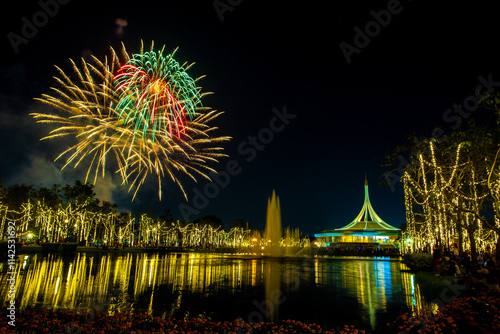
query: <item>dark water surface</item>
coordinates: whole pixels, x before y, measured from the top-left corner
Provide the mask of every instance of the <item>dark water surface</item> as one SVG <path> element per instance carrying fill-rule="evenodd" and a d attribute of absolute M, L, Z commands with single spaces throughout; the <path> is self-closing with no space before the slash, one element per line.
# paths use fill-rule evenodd
<path fill-rule="evenodd" d="M 55 254 L 19 255 L 16 273 L 16 298 L 21 300 L 20 308 L 33 307 L 80 310 L 91 308 L 111 313 L 142 312 L 182 318 L 187 315 L 194 317 L 201 315 L 216 320 L 232 320 L 239 317 L 246 321 L 290 319 L 332 327 L 350 323 L 367 329 L 382 325 L 404 312 L 421 308 L 423 303 L 418 287 L 410 273 L 401 270 L 403 265 L 398 261 L 387 258 L 330 257 L 312 258 L 266 258 L 247 255 L 182 253 L 174 254 L 93 254 L 77 253 L 70 256 Z M 4 264 L 0 266 L 0 295 L 7 296 L 7 268 Z"/>

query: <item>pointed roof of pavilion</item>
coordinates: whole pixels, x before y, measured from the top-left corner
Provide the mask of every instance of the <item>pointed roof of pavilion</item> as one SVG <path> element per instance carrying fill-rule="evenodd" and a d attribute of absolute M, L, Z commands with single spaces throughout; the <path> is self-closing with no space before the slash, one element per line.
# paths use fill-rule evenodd
<path fill-rule="evenodd" d="M 341 236 L 343 235 L 360 236 L 393 235 L 397 235 L 401 230 L 385 222 L 376 214 L 370 202 L 368 187 L 368 182 L 365 174 L 365 186 L 364 184 L 365 196 L 364 202 L 360 212 L 352 222 L 343 227 L 336 229 L 323 232 L 315 235 L 316 237 L 327 236 Z"/>

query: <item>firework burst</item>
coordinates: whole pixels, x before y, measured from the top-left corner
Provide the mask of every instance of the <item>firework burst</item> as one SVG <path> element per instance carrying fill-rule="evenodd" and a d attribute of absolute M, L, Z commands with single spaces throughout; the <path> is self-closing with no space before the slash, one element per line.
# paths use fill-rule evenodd
<path fill-rule="evenodd" d="M 153 59 L 172 62 L 172 56 L 153 58 L 153 51 L 144 53 L 142 47 L 139 54 L 130 56 L 124 47 L 119 55 L 111 48 L 111 56 L 103 61 L 93 57 L 91 63 L 83 60 L 80 67 L 70 59 L 74 75 L 70 76 L 56 66 L 60 76 L 54 77 L 59 87 L 52 88 L 53 94 L 43 94 L 38 100 L 57 109 L 61 114 L 41 113 L 31 114 L 38 122 L 57 126 L 44 139 L 51 139 L 61 137 L 73 137 L 78 140 L 75 144 L 61 153 L 55 160 L 65 157 L 66 161 L 63 168 L 72 165 L 76 168 L 81 164 L 88 164 L 85 182 L 92 177 L 95 184 L 98 175 L 104 176 L 109 158 L 113 161 L 112 165 L 122 178 L 122 183 L 129 185 L 129 190 L 134 190 L 134 199 L 141 185 L 150 177 L 156 177 L 158 184 L 158 192 L 160 199 L 162 179 L 166 176 L 176 183 L 187 198 L 179 176 L 184 175 L 196 181 L 198 176 L 210 180 L 208 173 L 216 171 L 208 165 L 226 156 L 219 144 L 231 138 L 224 136 L 212 136 L 213 131 L 218 129 L 208 124 L 223 113 L 206 107 L 202 107 L 200 101 L 203 96 L 197 88 L 191 88 L 188 93 L 180 94 L 180 84 L 174 85 L 174 80 L 164 80 L 172 83 L 168 90 L 175 98 L 169 99 L 160 94 L 156 95 L 151 80 L 156 76 L 149 73 L 147 78 L 139 79 L 138 71 L 132 73 L 127 66 L 134 64 L 134 59 Z M 153 103 L 154 108 L 147 110 L 148 103 Z M 147 118 L 145 112 L 149 112 L 154 116 Z M 153 126 L 148 126 L 153 118 Z M 170 131 L 161 131 L 166 127 Z M 188 102 L 188 98 L 195 93 Z M 155 67 L 162 68 L 160 64 Z"/>
<path fill-rule="evenodd" d="M 173 57 L 177 49 L 169 55 L 164 56 L 164 49 L 160 51 L 151 51 L 134 54 L 130 60 L 120 68 L 114 78 L 116 90 L 119 95 L 119 101 L 116 108 L 124 122 L 130 121 L 135 124 L 135 131 L 139 131 L 144 138 L 148 134 L 148 129 L 152 129 L 152 140 L 157 132 L 163 132 L 170 137 L 175 136 L 180 137 L 186 131 L 186 118 L 193 119 L 199 106 L 201 106 L 201 92 L 196 86 L 196 80 L 192 79 L 186 72 L 193 64 L 186 66 L 186 62 L 181 66 Z"/>

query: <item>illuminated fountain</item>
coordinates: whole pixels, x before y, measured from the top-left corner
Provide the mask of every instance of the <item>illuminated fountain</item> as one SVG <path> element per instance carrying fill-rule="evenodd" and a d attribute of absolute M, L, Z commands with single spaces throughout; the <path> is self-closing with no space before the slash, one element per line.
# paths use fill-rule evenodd
<path fill-rule="evenodd" d="M 280 243 L 282 235 L 281 220 L 281 215 L 279 199 L 276 195 L 274 189 L 272 196 L 268 201 L 266 222 L 266 226 L 264 234 L 265 254 L 269 256 L 281 256 Z"/>
<path fill-rule="evenodd" d="M 304 239 L 308 242 L 301 242 L 299 229 L 291 230 L 288 226 L 283 236 L 283 229 L 282 231 L 280 201 L 273 189 L 272 197 L 268 199 L 266 221 L 266 225 L 263 237 L 264 252 L 263 254 L 270 257 L 269 261 L 265 267 L 264 276 L 265 292 L 266 316 L 269 321 L 277 321 L 279 317 L 279 305 L 282 299 L 280 299 L 282 274 L 281 273 L 280 260 L 275 258 L 282 256 L 296 256 L 310 254 L 310 248 L 309 239 Z"/>
<path fill-rule="evenodd" d="M 268 199 L 267 213 L 266 220 L 266 225 L 263 237 L 263 242 L 262 244 L 264 251 L 263 255 L 274 257 L 283 256 L 310 256 L 311 252 L 310 243 L 308 238 L 301 238 L 299 229 L 291 229 L 288 226 L 283 233 L 281 219 L 280 200 L 273 189 L 272 197 Z"/>

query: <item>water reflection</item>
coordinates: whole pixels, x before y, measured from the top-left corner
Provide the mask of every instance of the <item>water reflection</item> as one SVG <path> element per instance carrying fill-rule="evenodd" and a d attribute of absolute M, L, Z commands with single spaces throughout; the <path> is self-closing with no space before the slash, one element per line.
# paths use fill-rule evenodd
<path fill-rule="evenodd" d="M 202 312 L 206 310 L 233 320 L 237 315 L 247 321 L 258 312 L 262 312 L 262 319 L 276 320 L 289 318 L 328 325 L 346 322 L 355 323 L 360 321 L 373 328 L 386 317 L 393 317 L 394 313 L 420 309 L 424 305 L 418 286 L 409 272 L 400 272 L 400 262 L 387 260 L 310 258 L 302 259 L 276 259 L 241 256 L 187 253 L 181 254 L 157 254 L 97 255 L 78 253 L 71 257 L 38 254 L 20 256 L 16 272 L 16 297 L 21 300 L 20 307 L 36 307 L 73 309 L 77 310 L 84 305 L 93 305 L 110 313 L 139 311 L 180 317 L 186 312 Z M 1 295 L 7 295 L 6 272 L 5 267 L 0 275 Z"/>
<path fill-rule="evenodd" d="M 271 321 L 275 321 L 279 320 L 279 305 L 284 302 L 283 293 L 281 287 L 282 274 L 281 273 L 280 266 L 271 262 L 266 265 L 266 269 L 264 277 L 265 287 L 265 296 L 267 315 L 266 313 L 267 318 Z"/>
<path fill-rule="evenodd" d="M 344 291 L 345 299 L 356 298 L 362 310 L 362 315 L 372 328 L 375 328 L 377 314 L 388 313 L 388 305 L 395 304 L 402 296 L 401 285 L 399 273 L 399 262 L 380 260 L 380 261 L 352 259 L 353 260 L 339 261 L 333 263 L 325 261 L 316 261 L 316 276 L 319 284 L 329 284 L 333 280 L 337 289 Z"/>
<path fill-rule="evenodd" d="M 423 299 L 425 298 L 422 297 L 419 284 L 415 280 L 415 275 L 407 270 L 410 269 L 405 265 L 401 263 L 401 273 L 402 289 L 404 293 L 405 303 L 409 309 L 413 312 L 417 312 L 425 308 L 430 308 L 430 304 Z"/>

